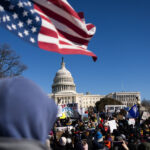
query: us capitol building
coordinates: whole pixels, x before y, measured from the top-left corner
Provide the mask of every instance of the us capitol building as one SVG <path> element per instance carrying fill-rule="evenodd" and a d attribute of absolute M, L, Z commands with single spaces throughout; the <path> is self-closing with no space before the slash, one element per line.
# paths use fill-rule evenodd
<path fill-rule="evenodd" d="M 57 105 L 59 103 L 60 105 L 69 104 L 73 104 L 77 103 L 78 104 L 78 108 L 87 108 L 90 106 L 95 106 L 95 103 L 105 97 L 109 97 L 114 98 L 121 101 L 124 105 L 131 106 L 137 103 L 137 96 L 140 100 L 140 93 L 138 92 L 123 92 L 111 93 L 107 95 L 93 95 L 87 92 L 86 94 L 76 92 L 76 86 L 74 82 L 74 80 L 70 72 L 66 69 L 65 64 L 63 59 L 62 58 L 61 67 L 61 68 L 57 71 L 53 81 L 52 88 L 52 93 L 50 94 L 49 95 L 50 98 L 53 98 Z"/>

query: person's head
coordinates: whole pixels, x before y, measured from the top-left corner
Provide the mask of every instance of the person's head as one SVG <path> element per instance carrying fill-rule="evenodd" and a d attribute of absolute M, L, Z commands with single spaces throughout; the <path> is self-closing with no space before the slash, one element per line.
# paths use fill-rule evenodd
<path fill-rule="evenodd" d="M 66 144 L 68 145 L 72 145 L 72 140 L 69 136 L 66 140 Z"/>
<path fill-rule="evenodd" d="M 97 131 L 95 135 L 95 140 L 97 140 L 99 142 L 103 141 L 103 137 L 100 131 Z"/>
<path fill-rule="evenodd" d="M 123 137 L 122 136 L 118 136 L 117 135 L 116 140 L 121 142 L 122 140 L 123 142 Z"/>
<path fill-rule="evenodd" d="M 66 137 L 62 137 L 59 139 L 59 143 L 61 146 L 65 146 L 67 142 L 67 141 Z"/>
<path fill-rule="evenodd" d="M 19 139 L 33 139 L 41 141 L 43 143 L 45 142 L 48 134 L 53 125 L 54 122 L 56 118 L 57 109 L 56 105 L 53 100 L 49 99 L 47 95 L 43 92 L 39 86 L 38 86 L 33 82 L 32 81 L 22 77 L 13 77 L 15 78 L 10 78 L 0 79 L 0 137 L 14 138 Z"/>
<path fill-rule="evenodd" d="M 85 134 L 87 138 L 90 134 L 89 131 L 86 131 Z"/>
<path fill-rule="evenodd" d="M 84 146 L 88 143 L 87 142 L 84 138 L 84 140 L 82 140 L 83 147 Z"/>
<path fill-rule="evenodd" d="M 119 135 L 121 136 L 123 140 L 126 140 L 126 136 L 123 134 Z"/>

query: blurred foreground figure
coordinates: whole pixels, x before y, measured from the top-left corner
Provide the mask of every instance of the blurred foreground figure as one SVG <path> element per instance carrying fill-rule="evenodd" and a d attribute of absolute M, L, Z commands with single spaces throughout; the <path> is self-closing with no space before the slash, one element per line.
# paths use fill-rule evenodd
<path fill-rule="evenodd" d="M 22 77 L 15 77 L 17 78 L 12 78 L 0 79 L 0 150 L 45 150 L 47 149 L 45 145 L 46 140 L 49 132 L 52 127 L 54 122 L 55 122 L 57 111 L 57 107 L 54 102 L 54 101 L 49 99 L 47 96 L 36 84 L 29 80 Z"/>

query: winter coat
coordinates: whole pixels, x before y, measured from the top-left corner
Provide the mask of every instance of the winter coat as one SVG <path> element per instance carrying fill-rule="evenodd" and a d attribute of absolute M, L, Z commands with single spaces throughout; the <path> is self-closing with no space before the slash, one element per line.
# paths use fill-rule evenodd
<path fill-rule="evenodd" d="M 84 150 L 83 146 L 82 141 L 78 141 L 78 142 L 74 144 L 74 150 Z"/>
<path fill-rule="evenodd" d="M 92 137 L 89 136 L 87 137 L 86 138 L 88 146 L 88 150 L 93 150 L 93 148 Z"/>
<path fill-rule="evenodd" d="M 103 141 L 101 142 L 96 141 L 98 140 L 94 140 L 93 143 L 93 149 L 95 150 L 99 150 L 104 148 L 105 146 Z"/>
<path fill-rule="evenodd" d="M 54 150 L 67 150 L 66 145 L 63 146 L 59 144 L 57 146 L 56 144 Z"/>

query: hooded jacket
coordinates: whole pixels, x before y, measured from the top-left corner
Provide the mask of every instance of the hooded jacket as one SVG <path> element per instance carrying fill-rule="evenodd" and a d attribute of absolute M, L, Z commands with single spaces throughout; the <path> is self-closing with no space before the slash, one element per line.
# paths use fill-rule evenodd
<path fill-rule="evenodd" d="M 16 145 L 16 150 L 17 150 L 17 147 L 22 145 L 23 147 L 19 149 L 25 150 L 24 149 L 27 144 L 23 144 L 24 142 L 29 144 L 28 146 L 34 145 L 36 148 L 36 146 L 44 144 L 47 138 L 49 132 L 52 127 L 54 122 L 56 118 L 57 111 L 57 107 L 53 100 L 49 99 L 47 95 L 43 92 L 39 86 L 38 86 L 33 82 L 25 78 L 21 77 L 13 77 L 15 78 L 10 78 L 0 79 L 0 150 L 5 145 L 7 150 L 7 145 Z M 34 141 L 37 140 L 36 142 Z"/>
<path fill-rule="evenodd" d="M 93 142 L 94 150 L 97 150 L 105 148 L 104 147 L 103 137 L 101 133 L 101 132 L 98 131 L 95 136 Z"/>

